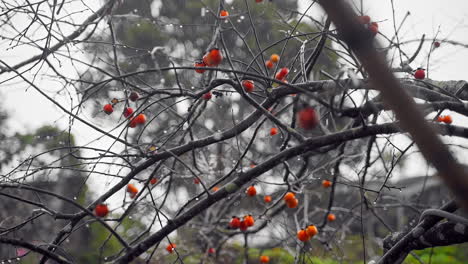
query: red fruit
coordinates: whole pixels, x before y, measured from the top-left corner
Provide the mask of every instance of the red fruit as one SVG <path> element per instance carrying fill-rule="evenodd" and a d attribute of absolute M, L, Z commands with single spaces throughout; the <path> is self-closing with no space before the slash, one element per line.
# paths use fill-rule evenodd
<path fill-rule="evenodd" d="M 211 92 L 206 92 L 208 93 L 203 94 L 202 98 L 205 100 L 209 100 L 213 97 L 212 96 Z"/>
<path fill-rule="evenodd" d="M 158 179 L 156 178 L 152 178 L 150 181 L 151 184 L 153 185 L 157 183 L 158 181 Z"/>
<path fill-rule="evenodd" d="M 288 208 L 296 208 L 298 205 L 298 199 L 294 198 L 294 199 L 286 201 L 286 204 Z"/>
<path fill-rule="evenodd" d="M 109 115 L 110 114 L 113 112 L 113 106 L 110 104 L 106 104 L 105 106 L 104 104 L 103 110 L 105 113 Z"/>
<path fill-rule="evenodd" d="M 290 201 L 294 199 L 295 199 L 295 194 L 291 192 L 288 192 L 288 194 L 287 192 L 283 198 L 286 202 Z"/>
<path fill-rule="evenodd" d="M 132 118 L 129 124 L 129 127 L 134 128 L 138 125 L 137 124 L 135 120 L 135 118 Z"/>
<path fill-rule="evenodd" d="M 251 197 L 256 195 L 257 192 L 255 187 L 254 186 L 250 186 L 249 188 L 248 186 L 247 192 L 246 190 L 247 195 Z"/>
<path fill-rule="evenodd" d="M 108 206 L 105 204 L 97 204 L 95 208 L 94 207 L 94 212 L 97 217 L 105 217 L 109 212 Z"/>
<path fill-rule="evenodd" d="M 269 69 L 273 68 L 274 66 L 273 62 L 271 60 L 267 60 L 265 63 L 266 67 Z"/>
<path fill-rule="evenodd" d="M 270 131 L 270 135 L 273 136 L 277 134 L 278 133 L 278 129 L 274 127 L 275 128 L 271 128 Z"/>
<path fill-rule="evenodd" d="M 139 99 L 139 97 L 140 97 L 138 93 L 134 91 L 132 91 L 129 96 L 129 98 L 131 101 L 135 101 Z"/>
<path fill-rule="evenodd" d="M 270 259 L 268 256 L 266 256 L 262 255 L 261 257 L 260 255 L 260 262 L 263 263 L 269 263 Z"/>
<path fill-rule="evenodd" d="M 376 35 L 378 32 L 378 27 L 374 26 L 375 25 L 370 25 L 369 27 L 369 31 L 374 35 Z"/>
<path fill-rule="evenodd" d="M 244 220 L 243 220 L 248 227 L 250 227 L 254 225 L 255 221 L 253 217 L 254 216 L 249 215 L 245 215 L 247 216 L 244 216 Z"/>
<path fill-rule="evenodd" d="M 254 88 L 254 82 L 250 80 L 244 80 L 243 82 L 242 80 L 242 85 L 247 93 L 249 93 L 253 92 Z"/>
<path fill-rule="evenodd" d="M 358 19 L 359 23 L 364 24 L 369 24 L 371 20 L 369 16 L 365 15 L 363 16 L 358 16 Z"/>
<path fill-rule="evenodd" d="M 136 116 L 132 121 L 133 121 L 138 125 L 142 125 L 146 123 L 147 119 L 145 115 L 144 114 L 140 114 Z"/>
<path fill-rule="evenodd" d="M 198 61 L 196 62 L 195 62 L 194 66 L 197 67 L 206 67 L 207 65 L 202 61 Z M 194 70 L 198 73 L 204 73 L 205 71 L 205 69 L 196 69 Z"/>
<path fill-rule="evenodd" d="M 278 54 L 273 54 L 270 56 L 270 60 L 274 63 L 275 63 L 279 62 L 280 58 Z"/>
<path fill-rule="evenodd" d="M 251 167 L 249 168 L 255 168 L 256 166 L 256 164 L 255 163 L 251 163 L 249 166 Z"/>
<path fill-rule="evenodd" d="M 327 180 L 323 180 L 322 182 L 322 186 L 325 188 L 329 188 L 332 184 L 331 182 Z"/>
<path fill-rule="evenodd" d="M 308 241 L 310 238 L 307 234 L 305 230 L 302 229 L 298 231 L 297 236 L 298 239 L 303 242 Z"/>
<path fill-rule="evenodd" d="M 215 254 L 215 252 L 216 252 L 214 248 L 209 248 L 208 250 L 208 254 Z"/>
<path fill-rule="evenodd" d="M 225 10 L 221 10 L 220 13 L 220 18 L 227 18 L 229 16 L 229 12 Z"/>
<path fill-rule="evenodd" d="M 245 221 L 241 221 L 239 227 L 240 230 L 242 231 L 246 231 L 248 227 L 246 222 Z"/>
<path fill-rule="evenodd" d="M 424 79 L 425 77 L 425 71 L 424 69 L 420 69 L 420 68 L 416 70 L 414 74 L 414 78 L 420 80 Z"/>
<path fill-rule="evenodd" d="M 203 62 L 208 66 L 216 66 L 220 64 L 223 58 L 219 49 L 215 48 L 213 48 L 207 53 L 203 56 Z"/>
<path fill-rule="evenodd" d="M 281 80 L 285 79 L 289 72 L 289 69 L 284 67 L 285 68 L 283 68 L 278 72 L 277 73 L 275 76 L 275 77 L 277 80 Z"/>
<path fill-rule="evenodd" d="M 219 189 L 219 187 L 217 186 L 213 187 L 212 190 L 213 192 L 217 192 Z"/>
<path fill-rule="evenodd" d="M 200 180 L 198 178 L 194 178 L 193 180 L 194 184 L 200 184 Z"/>
<path fill-rule="evenodd" d="M 172 253 L 176 247 L 176 244 L 174 243 L 170 243 L 166 248 L 166 250 L 170 253 Z"/>
<path fill-rule="evenodd" d="M 130 118 L 132 115 L 134 111 L 133 108 L 129 107 L 126 107 L 123 112 L 123 116 L 126 118 Z"/>
<path fill-rule="evenodd" d="M 438 116 L 437 118 L 437 122 L 444 122 L 445 116 Z"/>
<path fill-rule="evenodd" d="M 304 129 L 309 130 L 314 128 L 318 125 L 319 121 L 316 112 L 313 108 L 309 107 L 307 107 L 297 112 L 297 119 L 300 127 Z"/>
<path fill-rule="evenodd" d="M 138 189 L 132 184 L 128 184 L 127 187 L 127 192 L 129 192 L 131 194 L 136 194 L 138 193 Z"/>
<path fill-rule="evenodd" d="M 327 219 L 330 223 L 331 222 L 336 220 L 336 216 L 333 214 L 331 213 L 327 215 Z"/>
<path fill-rule="evenodd" d="M 433 44 L 435 48 L 441 47 L 440 46 L 440 42 L 436 41 L 433 43 Z"/>
<path fill-rule="evenodd" d="M 271 196 L 267 195 L 264 197 L 264 201 L 267 203 L 270 203 L 272 200 Z"/>
<path fill-rule="evenodd" d="M 238 217 L 232 217 L 232 218 L 229 224 L 230 227 L 236 229 L 240 227 L 241 221 Z"/>
<path fill-rule="evenodd" d="M 263 1 L 264 0 L 256 0 L 257 3 L 259 3 Z"/>
<path fill-rule="evenodd" d="M 447 116 L 444 116 L 442 121 L 447 124 L 451 124 L 453 121 L 450 115 L 445 115 Z"/>
<path fill-rule="evenodd" d="M 318 234 L 318 230 L 316 226 L 312 225 L 311 225 L 307 227 L 306 230 L 307 235 L 312 238 L 314 236 L 317 234 Z"/>

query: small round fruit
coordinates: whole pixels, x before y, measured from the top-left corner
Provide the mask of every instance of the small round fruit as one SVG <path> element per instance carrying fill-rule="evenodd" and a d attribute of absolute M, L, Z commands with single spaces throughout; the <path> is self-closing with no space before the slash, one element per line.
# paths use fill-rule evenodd
<path fill-rule="evenodd" d="M 261 258 L 259 259 L 261 263 L 269 263 L 270 259 L 268 256 L 263 255 L 259 257 Z"/>
<path fill-rule="evenodd" d="M 225 10 L 221 10 L 220 13 L 220 18 L 227 18 L 229 16 L 229 12 Z"/>
<path fill-rule="evenodd" d="M 208 250 L 208 254 L 215 254 L 216 251 L 215 248 L 209 248 Z"/>
<path fill-rule="evenodd" d="M 269 69 L 273 68 L 274 66 L 273 62 L 271 60 L 267 60 L 265 63 L 266 67 Z"/>
<path fill-rule="evenodd" d="M 112 104 L 107 104 L 103 106 L 103 111 L 107 114 L 109 115 L 114 111 L 113 108 Z"/>
<path fill-rule="evenodd" d="M 244 220 L 243 220 L 246 224 L 249 228 L 250 227 L 254 225 L 255 221 L 252 215 L 246 215 L 245 217 L 244 215 Z"/>
<path fill-rule="evenodd" d="M 242 82 L 242 86 L 243 86 L 245 91 L 248 93 L 249 93 L 253 92 L 254 88 L 254 82 L 250 80 L 245 80 L 243 81 Z"/>
<path fill-rule="evenodd" d="M 330 222 L 332 222 L 336 220 L 336 216 L 333 214 L 331 213 L 327 215 L 327 220 Z"/>
<path fill-rule="evenodd" d="M 310 225 L 306 228 L 306 232 L 308 236 L 312 238 L 314 236 L 317 234 L 318 234 L 318 230 L 316 226 L 312 225 Z"/>
<path fill-rule="evenodd" d="M 359 23 L 364 24 L 369 24 L 371 20 L 369 16 L 365 15 L 363 16 L 358 16 L 358 19 Z"/>
<path fill-rule="evenodd" d="M 217 192 L 219 189 L 219 187 L 218 186 L 214 186 L 212 189 L 213 192 Z"/>
<path fill-rule="evenodd" d="M 315 110 L 311 107 L 306 107 L 297 112 L 297 119 L 300 127 L 307 130 L 311 130 L 317 126 L 319 122 L 317 114 Z"/>
<path fill-rule="evenodd" d="M 194 184 L 200 184 L 200 179 L 198 178 L 194 178 L 193 180 Z"/>
<path fill-rule="evenodd" d="M 246 191 L 247 195 L 251 197 L 255 196 L 257 193 L 255 186 L 251 185 L 253 186 L 248 187 Z"/>
<path fill-rule="evenodd" d="M 419 80 L 423 80 L 425 77 L 425 70 L 423 69 L 417 69 L 414 74 L 414 78 Z"/>
<path fill-rule="evenodd" d="M 166 248 L 166 249 L 169 253 L 173 253 L 174 249 L 176 248 L 176 244 L 174 243 L 170 243 Z"/>
<path fill-rule="evenodd" d="M 273 54 L 270 56 L 270 60 L 274 63 L 278 63 L 280 59 L 279 55 L 277 54 Z"/>
<path fill-rule="evenodd" d="M 127 187 L 127 192 L 131 193 L 129 194 L 134 194 L 138 193 L 138 189 L 134 186 L 136 185 L 131 184 L 128 184 Z"/>
<path fill-rule="evenodd" d="M 142 125 L 146 123 L 147 119 L 145 114 L 140 114 L 138 115 L 133 119 L 136 124 L 138 125 Z"/>
<path fill-rule="evenodd" d="M 230 227 L 234 229 L 236 229 L 240 227 L 241 221 L 238 217 L 233 216 L 229 224 Z"/>
<path fill-rule="evenodd" d="M 242 231 L 246 231 L 248 228 L 248 227 L 247 223 L 243 220 L 242 220 L 239 225 L 239 229 Z"/>
<path fill-rule="evenodd" d="M 97 217 L 106 217 L 109 212 L 108 206 L 105 204 L 97 204 L 95 208 L 94 207 L 94 212 Z"/>
<path fill-rule="evenodd" d="M 134 128 L 138 125 L 137 124 L 135 120 L 135 118 L 132 118 L 129 123 L 129 127 Z"/>
<path fill-rule="evenodd" d="M 206 66 L 215 66 L 219 65 L 222 61 L 223 57 L 222 58 L 221 51 L 217 48 L 212 48 L 204 55 L 202 59 Z"/>
<path fill-rule="evenodd" d="M 306 234 L 308 233 L 304 230 L 302 229 L 297 232 L 297 237 L 300 241 L 304 242 L 309 240 L 311 238 Z"/>
<path fill-rule="evenodd" d="M 435 48 L 441 47 L 439 46 L 441 45 L 440 42 L 436 41 L 435 41 L 433 44 Z"/>
<path fill-rule="evenodd" d="M 157 183 L 158 181 L 158 179 L 156 178 L 151 178 L 150 183 L 151 184 L 153 185 Z"/>
<path fill-rule="evenodd" d="M 255 168 L 256 166 L 256 164 L 252 162 L 249 166 L 251 168 Z"/>
<path fill-rule="evenodd" d="M 442 115 L 440 116 L 437 117 L 437 122 L 444 122 L 445 116 Z"/>
<path fill-rule="evenodd" d="M 212 97 L 212 96 L 211 92 L 206 92 L 208 93 L 203 94 L 202 98 L 207 101 L 211 99 Z"/>
<path fill-rule="evenodd" d="M 376 35 L 378 32 L 378 27 L 374 25 L 370 24 L 368 28 L 370 32 L 374 35 Z"/>
<path fill-rule="evenodd" d="M 446 115 L 445 117 L 444 115 L 443 122 L 447 124 L 451 124 L 453 121 L 450 115 Z"/>
<path fill-rule="evenodd" d="M 195 62 L 194 66 L 197 67 L 206 67 L 207 65 L 202 61 L 198 61 L 196 62 Z M 205 69 L 202 69 L 198 68 L 200 69 L 195 69 L 196 72 L 201 74 L 202 73 L 206 72 L 205 71 Z"/>
<path fill-rule="evenodd" d="M 270 136 L 273 136 L 277 134 L 278 133 L 278 129 L 274 127 L 270 129 Z"/>
<path fill-rule="evenodd" d="M 322 182 L 322 186 L 325 188 L 329 188 L 332 184 L 332 182 L 328 180 L 323 180 Z"/>
<path fill-rule="evenodd" d="M 292 209 L 297 207 L 298 205 L 298 199 L 294 198 L 293 200 L 286 201 L 286 203 L 287 207 Z"/>
<path fill-rule="evenodd" d="M 129 96 L 129 99 L 134 102 L 135 101 L 137 101 L 140 97 L 138 93 L 134 91 L 132 91 Z"/>
<path fill-rule="evenodd" d="M 123 116 L 126 118 L 130 118 L 132 115 L 134 111 L 133 108 L 129 107 L 126 107 L 123 112 Z"/>
<path fill-rule="evenodd" d="M 272 197 L 270 195 L 266 195 L 265 197 L 264 195 L 264 200 L 266 203 L 270 203 L 272 201 Z"/>
<path fill-rule="evenodd" d="M 290 201 L 294 199 L 295 199 L 295 194 L 291 192 L 288 192 L 288 194 L 287 192 L 283 198 L 286 202 Z"/>

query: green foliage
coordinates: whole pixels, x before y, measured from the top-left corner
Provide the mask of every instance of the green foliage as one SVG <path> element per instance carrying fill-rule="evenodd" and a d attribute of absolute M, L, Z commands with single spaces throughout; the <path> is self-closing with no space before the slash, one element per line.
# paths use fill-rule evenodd
<path fill-rule="evenodd" d="M 422 250 L 414 251 L 425 263 L 450 264 L 462 264 L 466 263 L 466 259 L 468 259 L 468 245 L 464 244 L 457 245 L 442 247 L 438 247 L 431 249 L 430 248 Z M 404 264 L 418 264 L 421 263 L 411 255 L 407 255 L 409 256 L 405 260 Z"/>

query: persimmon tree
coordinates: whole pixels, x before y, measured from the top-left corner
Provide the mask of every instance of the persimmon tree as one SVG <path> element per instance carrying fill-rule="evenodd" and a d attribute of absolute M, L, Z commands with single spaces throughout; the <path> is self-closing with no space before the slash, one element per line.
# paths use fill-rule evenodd
<path fill-rule="evenodd" d="M 100 3 L 83 1 L 7 1 L 2 2 L 0 34 L 7 52 L 17 52 L 18 59 L 0 58 L 1 85 L 23 85 L 35 91 L 63 114 L 64 126 L 61 134 L 54 129 L 52 137 L 63 144 L 52 144 L 39 140 L 27 141 L 30 147 L 21 149 L 22 155 L 2 147 L 0 198 L 15 205 L 8 207 L 9 221 L 0 219 L 0 243 L 9 248 L 0 252 L 2 260 L 69 263 L 160 263 L 314 263 L 326 258 L 342 262 L 402 263 L 409 253 L 421 262 L 414 250 L 464 243 L 468 240 L 468 220 L 459 212 L 468 205 L 465 170 L 453 155 L 463 155 L 467 129 L 455 121 L 466 116 L 467 83 L 462 81 L 438 81 L 430 79 L 431 55 L 447 45 L 467 46 L 452 40 L 423 35 L 403 38 L 399 33 L 406 23 L 393 18 L 377 18 L 368 13 L 362 0 L 352 6 L 340 1 L 262 1 L 240 0 L 105 1 Z M 418 164 L 424 179 L 416 192 L 400 180 L 405 177 L 401 164 L 407 161 Z M 88 256 L 82 259 L 70 242 L 81 237 L 89 238 Z M 440 175 L 445 188 L 434 197 L 425 183 L 436 181 L 432 175 Z M 353 258 L 347 256 L 345 241 L 352 236 L 360 254 Z M 66 192 L 54 188 L 64 176 L 72 182 Z M 381 23 L 393 23 L 395 30 L 391 35 L 378 31 Z M 44 229 L 40 237 L 30 233 L 37 228 Z M 98 232 L 104 236 L 82 236 L 78 234 Z M 81 142 L 72 141 L 73 134 L 81 136 Z M 94 195 L 82 198 L 89 188 Z M 447 138 L 456 138 L 450 145 Z"/>

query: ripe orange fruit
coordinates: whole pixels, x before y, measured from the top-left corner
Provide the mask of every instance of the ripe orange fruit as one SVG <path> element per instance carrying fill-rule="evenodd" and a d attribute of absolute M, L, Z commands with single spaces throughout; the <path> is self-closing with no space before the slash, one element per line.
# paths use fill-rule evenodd
<path fill-rule="evenodd" d="M 300 241 L 304 242 L 309 240 L 311 238 L 306 234 L 308 233 L 304 230 L 302 229 L 297 232 L 297 237 Z"/>
<path fill-rule="evenodd" d="M 445 116 L 442 115 L 440 116 L 437 117 L 437 122 L 444 122 Z"/>
<path fill-rule="evenodd" d="M 278 133 L 278 129 L 274 127 L 270 129 L 270 135 L 273 136 L 277 134 Z"/>
<path fill-rule="evenodd" d="M 296 208 L 298 205 L 298 199 L 294 198 L 294 199 L 286 201 L 286 204 L 288 208 Z"/>
<path fill-rule="evenodd" d="M 447 124 L 451 124 L 453 121 L 450 115 L 446 115 L 445 117 L 444 115 L 443 122 Z"/>
<path fill-rule="evenodd" d="M 334 214 L 330 213 L 329 215 L 328 213 L 327 219 L 330 223 L 331 222 L 336 220 L 336 216 Z"/>
<path fill-rule="evenodd" d="M 242 220 L 239 225 L 239 229 L 242 231 L 246 231 L 248 227 L 246 222 L 243 220 Z"/>
<path fill-rule="evenodd" d="M 267 60 L 265 63 L 266 67 L 269 69 L 273 68 L 274 66 L 273 62 L 271 60 Z"/>
<path fill-rule="evenodd" d="M 94 212 L 97 217 L 105 217 L 109 212 L 108 206 L 105 204 L 97 204 L 95 208 L 94 207 Z"/>
<path fill-rule="evenodd" d="M 145 124 L 147 120 L 146 115 L 141 113 L 141 114 L 138 115 L 131 121 L 135 122 L 136 125 L 141 125 Z"/>
<path fill-rule="evenodd" d="M 270 56 L 270 60 L 274 63 L 280 62 L 279 61 L 280 58 L 278 54 L 273 54 Z"/>
<path fill-rule="evenodd" d="M 136 185 L 131 184 L 128 184 L 127 187 L 127 192 L 131 193 L 129 194 L 134 194 L 138 193 L 138 189 L 134 186 Z"/>
<path fill-rule="evenodd" d="M 230 227 L 236 229 L 240 227 L 241 221 L 238 217 L 234 216 L 233 216 L 229 224 Z"/>
<path fill-rule="evenodd" d="M 194 184 L 200 184 L 200 180 L 198 178 L 194 178 L 193 180 Z"/>
<path fill-rule="evenodd" d="M 170 253 L 172 253 L 176 247 L 176 244 L 174 243 L 170 243 L 166 248 L 166 250 Z"/>
<path fill-rule="evenodd" d="M 203 62 L 208 66 L 215 66 L 219 65 L 222 61 L 223 58 L 219 49 L 215 48 L 213 48 L 207 52 L 203 57 Z"/>
<path fill-rule="evenodd" d="M 315 110 L 311 107 L 306 107 L 297 112 L 297 119 L 300 127 L 307 130 L 311 130 L 317 126 L 319 122 L 317 114 Z"/>
<path fill-rule="evenodd" d="M 314 236 L 317 234 L 318 234 L 318 230 L 316 226 L 312 225 L 310 225 L 306 228 L 306 232 L 308 236 L 312 238 Z"/>
<path fill-rule="evenodd" d="M 151 184 L 153 185 L 157 183 L 158 181 L 158 179 L 156 178 L 152 178 L 150 181 Z"/>
<path fill-rule="evenodd" d="M 328 188 L 332 185 L 331 181 L 325 180 L 322 181 L 322 185 L 324 188 Z"/>
<path fill-rule="evenodd" d="M 225 10 L 221 10 L 220 13 L 220 18 L 227 18 L 229 16 L 229 12 Z"/>
<path fill-rule="evenodd" d="M 219 189 L 219 187 L 217 186 L 215 186 L 212 188 L 213 192 L 217 192 Z"/>
<path fill-rule="evenodd" d="M 243 81 L 242 82 L 242 86 L 243 86 L 245 91 L 248 93 L 249 93 L 253 92 L 254 88 L 254 82 L 251 80 L 245 80 Z"/>
<path fill-rule="evenodd" d="M 248 227 L 250 227 L 254 225 L 255 221 L 252 215 L 246 215 L 245 217 L 244 215 L 244 220 L 243 220 Z"/>
<path fill-rule="evenodd" d="M 113 107 L 112 104 L 107 104 L 103 106 L 103 110 L 106 114 L 110 115 L 113 111 Z"/>
<path fill-rule="evenodd" d="M 254 163 L 252 163 L 248 166 L 251 168 L 255 168 L 256 166 L 256 164 Z"/>
<path fill-rule="evenodd" d="M 268 256 L 263 255 L 261 256 L 260 257 L 260 262 L 263 263 L 269 263 L 270 259 Z"/>
<path fill-rule="evenodd" d="M 138 93 L 134 91 L 132 91 L 129 96 L 129 98 L 131 101 L 135 101 L 139 99 L 139 97 L 140 97 Z"/>
<path fill-rule="evenodd" d="M 202 98 L 205 100 L 209 100 L 213 97 L 212 96 L 211 92 L 206 92 L 208 93 L 203 94 Z"/>
<path fill-rule="evenodd" d="M 206 67 L 207 65 L 202 61 L 198 61 L 196 62 L 195 62 L 194 66 L 197 67 Z M 205 69 L 196 69 L 194 70 L 198 73 L 204 73 L 205 71 Z"/>
<path fill-rule="evenodd" d="M 271 196 L 270 195 L 266 195 L 265 197 L 264 195 L 264 200 L 266 203 L 270 203 L 272 200 Z"/>
<path fill-rule="evenodd" d="M 420 80 L 424 79 L 425 77 L 425 71 L 426 70 L 419 68 L 415 71 L 414 76 L 414 78 Z"/>
<path fill-rule="evenodd" d="M 256 195 L 257 192 L 255 186 L 251 185 L 253 186 L 248 187 L 246 191 L 247 195 L 251 197 Z"/>
<path fill-rule="evenodd" d="M 285 194 L 283 198 L 286 202 L 290 201 L 294 199 L 295 199 L 295 194 L 291 192 L 289 192 Z"/>

